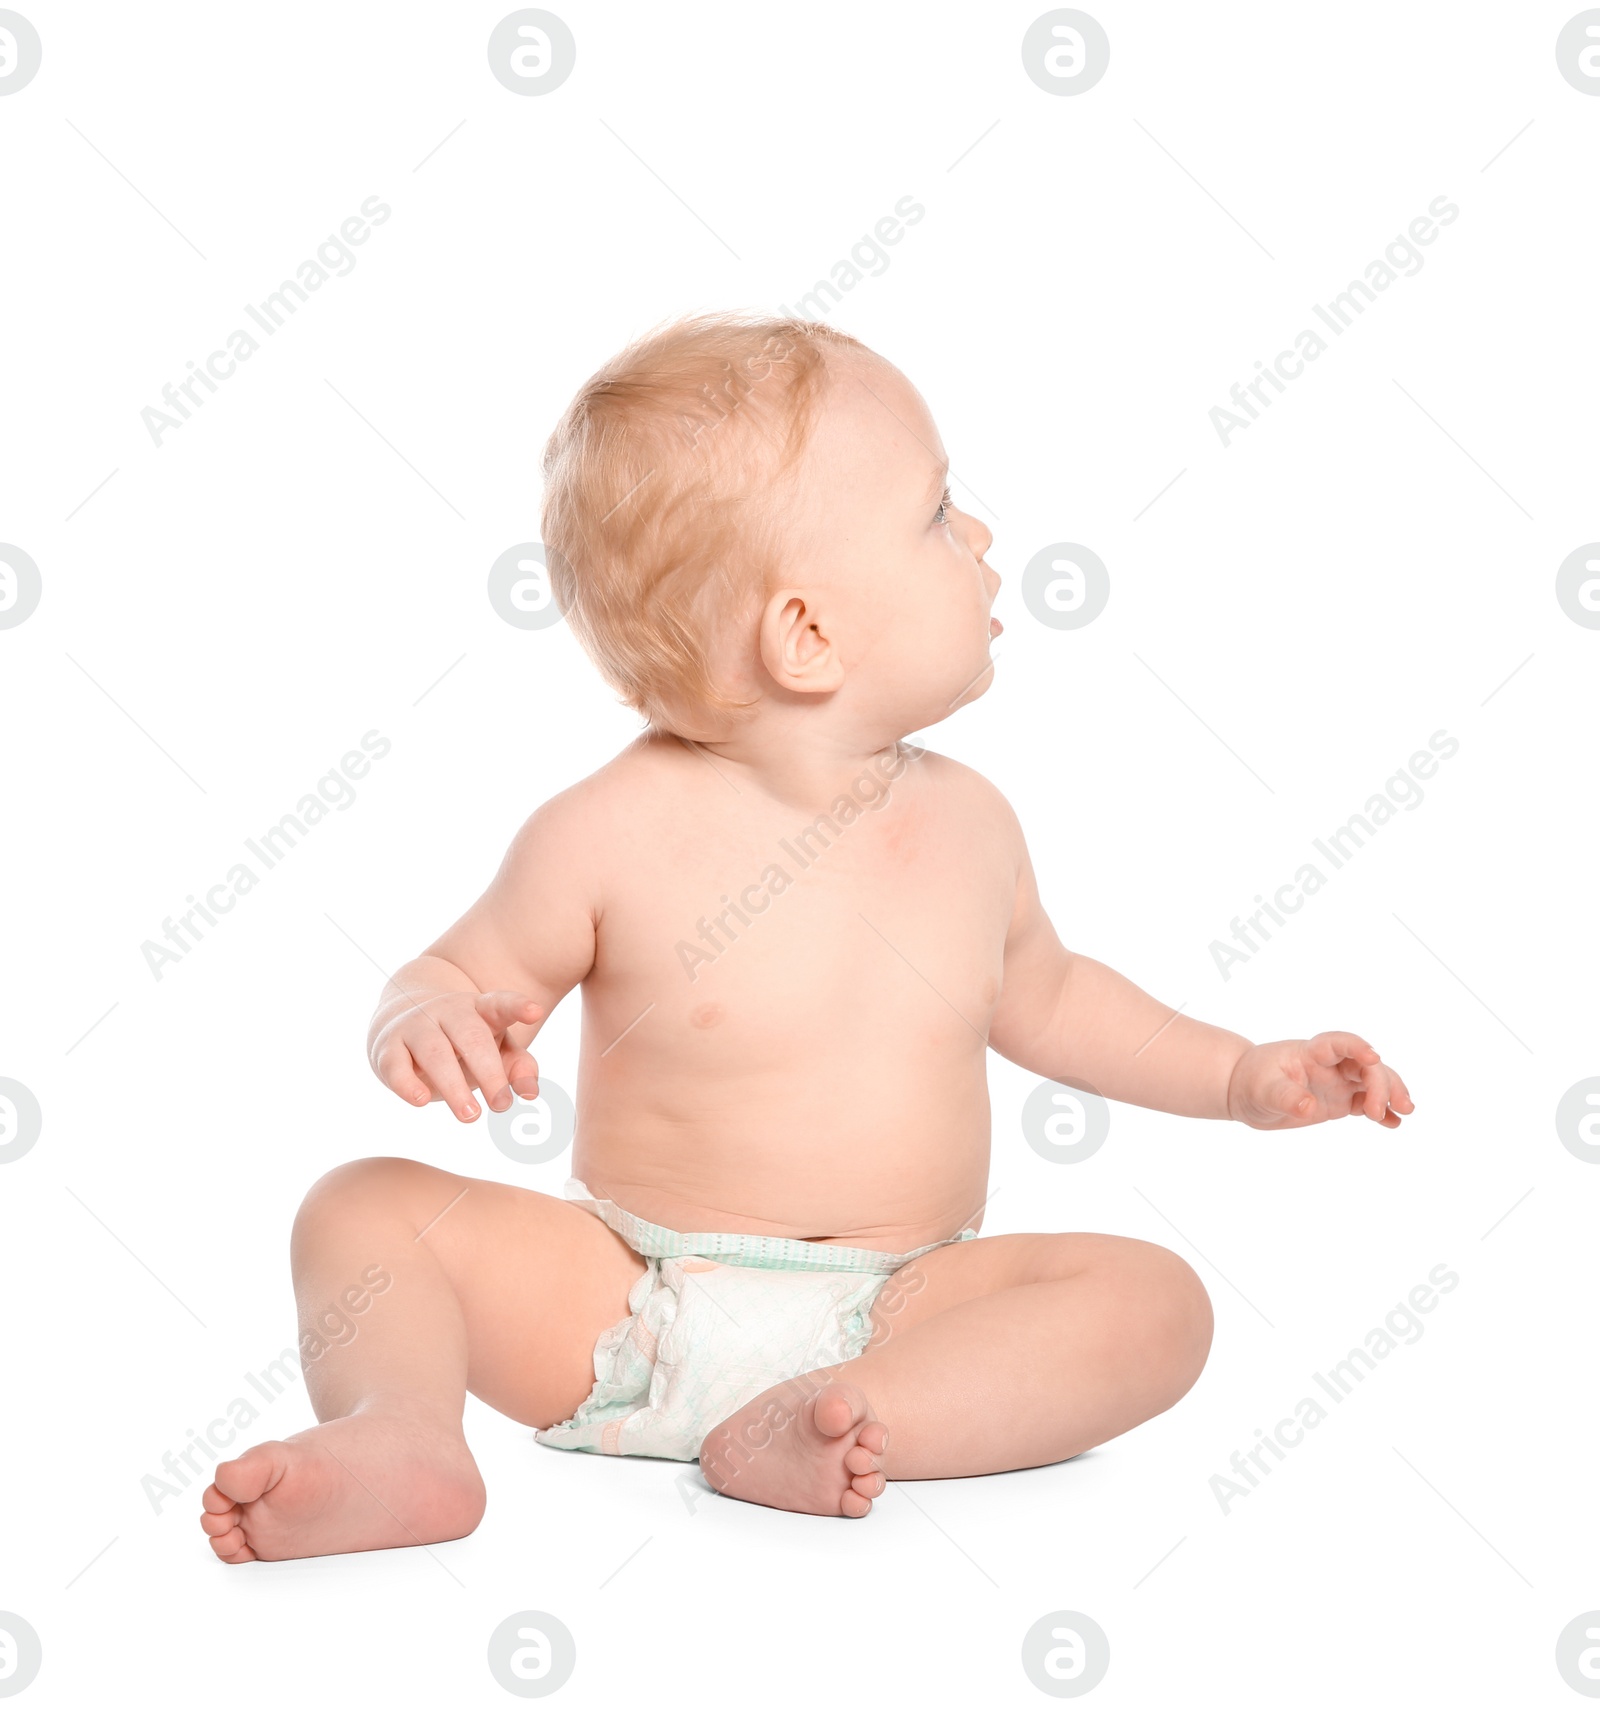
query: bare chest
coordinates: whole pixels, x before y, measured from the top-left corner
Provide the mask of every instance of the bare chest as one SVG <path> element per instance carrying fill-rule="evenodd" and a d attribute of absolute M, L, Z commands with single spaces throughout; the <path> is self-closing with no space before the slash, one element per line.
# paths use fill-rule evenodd
<path fill-rule="evenodd" d="M 766 1055 L 784 1039 L 863 1041 L 900 1033 L 932 1043 L 981 1041 L 999 991 L 1004 941 L 1014 897 L 1014 871 L 993 831 L 936 801 L 851 813 L 836 809 L 809 816 L 775 813 L 656 828 L 603 919 L 595 972 L 634 1001 L 649 1000 L 661 1011 L 651 1032 L 675 1036 L 701 1051 L 710 1045 Z"/>

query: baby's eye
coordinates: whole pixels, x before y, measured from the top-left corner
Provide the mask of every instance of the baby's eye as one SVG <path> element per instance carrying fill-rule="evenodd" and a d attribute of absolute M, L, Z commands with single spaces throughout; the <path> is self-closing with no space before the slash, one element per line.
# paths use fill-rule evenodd
<path fill-rule="evenodd" d="M 943 492 L 940 504 L 935 515 L 935 525 L 944 525 L 949 519 L 947 512 L 953 506 L 953 495 L 947 485 Z"/>

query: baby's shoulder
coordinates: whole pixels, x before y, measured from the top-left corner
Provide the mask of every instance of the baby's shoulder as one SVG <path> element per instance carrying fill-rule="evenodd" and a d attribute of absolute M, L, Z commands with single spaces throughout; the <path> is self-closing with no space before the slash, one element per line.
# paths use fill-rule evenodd
<path fill-rule="evenodd" d="M 641 869 L 659 850 L 663 820 L 671 810 L 671 786 L 657 757 L 636 743 L 594 772 L 554 794 L 532 810 L 517 829 L 502 860 L 496 881 L 500 892 L 520 903 L 551 910 L 568 901 L 597 915 L 621 876 Z"/>
<path fill-rule="evenodd" d="M 939 794 L 950 807 L 961 812 L 1011 827 L 1017 824 L 1016 814 L 1000 789 L 985 775 L 968 765 L 933 750 L 902 744 L 914 758 L 915 767 L 926 780 L 928 787 Z"/>
<path fill-rule="evenodd" d="M 555 794 L 534 810 L 523 830 L 534 835 L 563 835 L 578 831 L 617 833 L 627 826 L 637 826 L 655 804 L 670 799 L 673 773 L 680 761 L 657 740 L 641 737 L 592 773 Z"/>

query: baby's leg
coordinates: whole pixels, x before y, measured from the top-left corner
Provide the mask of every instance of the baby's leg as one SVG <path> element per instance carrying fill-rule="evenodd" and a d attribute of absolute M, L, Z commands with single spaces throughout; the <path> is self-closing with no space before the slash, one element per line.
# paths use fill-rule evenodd
<path fill-rule="evenodd" d="M 890 1480 L 967 1476 L 1044 1464 L 1072 1457 L 1169 1408 L 1194 1384 L 1209 1351 L 1213 1321 L 1209 1300 L 1196 1273 L 1171 1251 L 1145 1242 L 1100 1234 L 1000 1236 L 941 1247 L 892 1276 L 873 1311 L 874 1337 L 860 1357 L 775 1387 L 716 1427 L 701 1446 L 701 1464 L 709 1481 L 725 1493 L 769 1505 L 858 1517 Z"/>
<path fill-rule="evenodd" d="M 593 1387 L 592 1349 L 602 1331 L 627 1315 L 627 1293 L 645 1263 L 586 1210 L 540 1193 L 463 1177 L 400 1159 L 371 1159 L 337 1168 L 312 1187 L 295 1222 L 291 1250 L 308 1392 L 321 1423 L 284 1441 L 261 1444 L 218 1466 L 201 1522 L 222 1560 L 240 1562 L 426 1543 L 462 1536 L 475 1527 L 483 1511 L 484 1488 L 461 1431 L 466 1389 L 523 1424 L 545 1427 L 569 1417 Z"/>

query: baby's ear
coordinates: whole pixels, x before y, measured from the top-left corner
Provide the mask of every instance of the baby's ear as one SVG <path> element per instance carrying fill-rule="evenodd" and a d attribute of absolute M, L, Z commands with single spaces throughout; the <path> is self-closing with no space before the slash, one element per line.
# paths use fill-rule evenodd
<path fill-rule="evenodd" d="M 763 609 L 759 630 L 759 647 L 763 665 L 779 687 L 801 694 L 829 694 L 843 685 L 844 666 L 816 598 L 793 588 L 774 593 Z"/>

